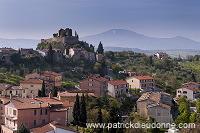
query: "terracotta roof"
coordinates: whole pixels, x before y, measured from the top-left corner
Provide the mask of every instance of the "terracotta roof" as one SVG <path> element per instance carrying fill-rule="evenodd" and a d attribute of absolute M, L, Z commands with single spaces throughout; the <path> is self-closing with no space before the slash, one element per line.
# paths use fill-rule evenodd
<path fill-rule="evenodd" d="M 21 90 L 26 89 L 21 87 L 21 86 L 12 86 L 6 90 Z"/>
<path fill-rule="evenodd" d="M 115 85 L 119 85 L 128 84 L 126 81 L 120 80 L 111 80 L 113 81 L 108 81 L 109 84 Z"/>
<path fill-rule="evenodd" d="M 151 108 L 154 107 L 159 106 L 169 109 L 171 109 L 171 106 L 161 103 L 157 102 L 159 103 L 154 103 L 147 106 L 147 108 Z"/>
<path fill-rule="evenodd" d="M 46 133 L 46 132 L 54 130 L 55 129 L 51 126 L 50 126 L 49 122 L 48 124 L 39 126 L 35 128 L 30 129 L 31 132 L 36 133 Z"/>
<path fill-rule="evenodd" d="M 148 100 L 148 99 L 155 102 L 160 102 L 162 94 L 170 95 L 171 94 L 160 92 L 149 92 L 142 94 L 142 95 L 137 101 L 139 102 L 144 100 Z"/>
<path fill-rule="evenodd" d="M 158 52 L 154 54 L 156 54 L 167 55 L 168 57 L 168 54 L 166 53 L 160 52 Z"/>
<path fill-rule="evenodd" d="M 65 126 L 60 124 L 57 123 L 59 122 L 53 121 L 52 122 L 44 125 L 39 126 L 35 128 L 30 129 L 31 132 L 36 133 L 45 133 L 49 131 L 52 131 L 52 129 L 54 133 L 55 131 L 54 132 L 55 128 L 54 130 L 55 126 L 56 128 L 60 128 L 65 130 L 77 133 L 81 133 L 80 132 L 70 127 Z"/>
<path fill-rule="evenodd" d="M 146 75 L 148 76 L 132 76 L 135 78 L 140 80 L 151 79 L 155 79 L 153 77 Z"/>
<path fill-rule="evenodd" d="M 66 91 L 64 92 L 58 92 L 58 95 L 62 97 L 76 97 L 77 93 L 78 92 L 73 92 L 75 93 Z M 87 93 L 89 96 L 95 96 L 94 93 Z M 79 96 L 82 96 L 84 94 L 86 95 L 86 93 L 82 93 L 78 93 Z"/>
<path fill-rule="evenodd" d="M 44 74 L 49 74 L 55 76 L 63 76 L 61 74 L 51 71 L 45 71 Z"/>
<path fill-rule="evenodd" d="M 179 88 L 181 89 L 185 88 L 190 90 L 193 91 L 198 91 L 198 89 L 190 86 L 185 87 Z"/>
<path fill-rule="evenodd" d="M 183 85 L 193 84 L 199 86 L 200 86 L 200 84 L 199 84 L 195 82 L 190 82 L 182 84 Z"/>
<path fill-rule="evenodd" d="M 11 85 L 5 84 L 0 84 L 0 90 L 6 90 L 6 89 L 11 87 Z"/>
<path fill-rule="evenodd" d="M 42 97 L 40 98 L 33 98 L 35 99 L 29 98 L 23 98 L 15 99 L 11 99 L 10 102 L 11 103 L 18 109 L 22 109 L 35 108 L 40 108 L 40 107 L 44 108 L 48 107 L 52 104 L 54 105 L 58 104 L 62 104 L 63 103 L 56 98 Z"/>
<path fill-rule="evenodd" d="M 29 79 L 27 80 L 22 81 L 19 83 L 29 83 L 38 84 L 42 84 L 43 82 L 43 80 L 39 79 Z M 45 81 L 45 83 L 50 83 L 47 81 Z"/>
<path fill-rule="evenodd" d="M 94 76 L 91 76 L 87 79 L 91 79 L 96 80 L 100 82 L 105 82 L 109 80 L 107 79 L 97 75 L 92 75 Z"/>
<path fill-rule="evenodd" d="M 0 50 L 8 50 L 17 51 L 12 48 L 8 48 L 4 47 L 6 48 L 0 48 Z"/>

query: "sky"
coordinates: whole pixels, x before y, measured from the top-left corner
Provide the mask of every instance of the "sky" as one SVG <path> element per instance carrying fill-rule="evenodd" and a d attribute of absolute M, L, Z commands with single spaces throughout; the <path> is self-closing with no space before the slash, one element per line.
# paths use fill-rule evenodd
<path fill-rule="evenodd" d="M 70 28 L 77 32 L 80 37 L 97 34 L 112 29 L 127 29 L 147 36 L 165 38 L 179 36 L 187 37 L 200 42 L 200 1 L 198 0 L 0 0 L 0 38 L 17 38 L 34 39 L 49 38 L 61 28 Z"/>

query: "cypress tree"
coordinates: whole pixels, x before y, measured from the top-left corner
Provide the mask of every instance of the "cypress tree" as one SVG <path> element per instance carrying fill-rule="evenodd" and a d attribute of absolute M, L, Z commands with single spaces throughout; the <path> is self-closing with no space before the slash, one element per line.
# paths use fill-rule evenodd
<path fill-rule="evenodd" d="M 97 123 L 101 123 L 99 124 L 103 123 L 102 116 L 101 108 L 99 104 L 98 110 Z M 103 129 L 102 128 L 98 128 L 97 131 L 97 133 L 102 133 Z"/>
<path fill-rule="evenodd" d="M 73 110 L 73 114 L 74 122 L 76 125 L 80 125 L 80 110 L 79 97 L 77 92 L 76 99 Z"/>
<path fill-rule="evenodd" d="M 45 97 L 46 96 L 45 93 L 45 85 L 44 80 L 43 80 L 41 92 L 41 97 Z"/>
<path fill-rule="evenodd" d="M 53 53 L 54 53 L 51 43 L 49 46 L 49 49 L 47 53 L 47 60 L 49 64 L 53 64 Z"/>
<path fill-rule="evenodd" d="M 57 95 L 58 89 L 55 87 L 53 87 L 51 91 L 51 92 L 53 95 L 53 97 L 57 97 Z"/>
<path fill-rule="evenodd" d="M 109 123 L 118 123 L 119 121 L 118 113 L 118 109 L 116 107 L 112 106 L 111 107 L 109 113 Z M 111 133 L 114 133 L 118 130 L 116 128 L 112 128 L 108 131 Z"/>
<path fill-rule="evenodd" d="M 80 118 L 81 126 L 86 126 L 87 120 L 87 116 L 86 103 L 84 93 L 81 98 L 81 102 L 80 113 Z"/>
<path fill-rule="evenodd" d="M 38 97 L 41 97 L 41 90 L 38 89 Z"/>
<path fill-rule="evenodd" d="M 99 54 L 103 54 L 104 52 L 103 46 L 101 42 L 101 40 L 99 44 L 96 52 Z"/>
<path fill-rule="evenodd" d="M 22 123 L 17 131 L 17 133 L 30 133 L 30 131 L 25 127 L 23 123 Z"/>

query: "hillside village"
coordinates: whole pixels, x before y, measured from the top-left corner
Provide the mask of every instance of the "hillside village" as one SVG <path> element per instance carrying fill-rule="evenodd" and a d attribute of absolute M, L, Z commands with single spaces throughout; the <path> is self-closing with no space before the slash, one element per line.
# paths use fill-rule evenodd
<path fill-rule="evenodd" d="M 144 133 L 165 132 L 178 132 L 183 133 L 187 132 L 200 131 L 199 125 L 200 121 L 200 68 L 199 55 L 191 56 L 188 55 L 187 59 L 177 58 L 171 58 L 167 53 L 159 52 L 152 55 L 146 55 L 142 53 L 136 53 L 133 51 L 124 51 L 120 52 L 108 51 L 104 51 L 103 46 L 103 42 L 99 42 L 98 46 L 95 50 L 94 44 L 89 44 L 84 41 L 80 41 L 76 31 L 74 36 L 72 29 L 67 28 L 65 29 L 60 29 L 58 33 L 54 33 L 52 38 L 42 39 L 35 50 L 31 48 L 27 49 L 23 48 L 16 50 L 12 48 L 0 48 L 0 101 L 0 115 L 1 133 L 16 133 L 20 130 L 28 130 L 32 133 L 51 133 L 49 132 L 68 133 L 90 132 L 105 133 L 110 132 L 129 133 L 140 132 Z M 127 122 L 164 123 L 195 123 L 197 128 L 191 129 L 181 129 L 174 127 L 150 129 L 146 128 L 134 128 L 122 129 L 111 128 L 110 130 L 101 128 L 86 128 L 86 123 L 119 123 Z"/>

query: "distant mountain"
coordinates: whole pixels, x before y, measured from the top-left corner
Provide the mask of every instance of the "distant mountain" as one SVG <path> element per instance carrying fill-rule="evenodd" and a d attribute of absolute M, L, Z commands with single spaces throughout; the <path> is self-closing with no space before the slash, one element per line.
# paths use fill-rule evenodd
<path fill-rule="evenodd" d="M 200 50 L 196 49 L 197 50 L 191 49 L 173 49 L 157 50 L 144 50 L 136 48 L 132 48 L 118 47 L 104 47 L 104 50 L 107 51 L 132 51 L 140 53 L 144 53 L 148 55 L 152 55 L 157 52 L 164 52 L 168 54 L 169 56 L 173 58 L 174 57 L 179 57 L 179 54 L 182 58 L 186 58 L 187 55 L 200 55 Z"/>
<path fill-rule="evenodd" d="M 38 43 L 40 42 L 40 40 L 28 39 L 6 39 L 0 38 L 0 47 L 10 47 L 15 49 L 24 48 L 31 48 L 35 49 L 36 48 Z"/>
<path fill-rule="evenodd" d="M 195 41 L 188 38 L 183 37 L 179 36 L 171 38 L 161 38 L 149 37 L 132 31 L 121 29 L 113 29 L 102 33 L 94 35 L 83 37 L 79 39 L 82 40 L 87 41 L 87 42 L 96 46 L 98 45 L 100 41 L 102 42 L 103 46 L 114 47 L 122 47 L 120 46 L 131 48 L 136 48 L 146 50 L 155 50 L 174 49 L 199 49 L 200 51 L 200 42 Z"/>

